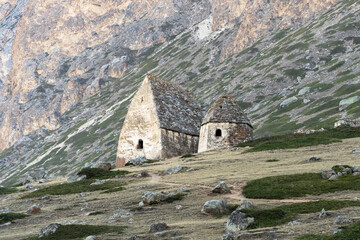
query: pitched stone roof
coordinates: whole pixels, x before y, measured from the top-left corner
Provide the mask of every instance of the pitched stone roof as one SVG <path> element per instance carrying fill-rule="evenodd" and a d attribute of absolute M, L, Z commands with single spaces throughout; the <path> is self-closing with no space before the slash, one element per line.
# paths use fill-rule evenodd
<path fill-rule="evenodd" d="M 197 136 L 199 135 L 201 123 L 203 115 L 200 105 L 195 101 L 189 91 L 184 89 L 178 85 L 153 76 L 148 74 L 147 76 L 154 96 L 156 108 L 160 123 L 160 127 L 166 129 Z"/>
<path fill-rule="evenodd" d="M 252 126 L 249 120 L 245 114 L 237 104 L 234 100 L 232 96 L 227 95 L 219 98 L 214 102 L 208 111 L 204 118 L 202 122 L 202 125 L 209 123 L 238 123 L 247 124 L 252 127 Z"/>

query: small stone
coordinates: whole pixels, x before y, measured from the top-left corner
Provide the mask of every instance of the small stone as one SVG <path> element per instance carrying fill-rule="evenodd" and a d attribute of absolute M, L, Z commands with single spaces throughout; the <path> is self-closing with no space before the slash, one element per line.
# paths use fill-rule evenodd
<path fill-rule="evenodd" d="M 319 216 L 319 218 L 323 218 L 329 215 L 325 210 L 324 208 L 323 208 L 320 213 Z"/>
<path fill-rule="evenodd" d="M 139 178 L 150 177 L 150 174 L 146 171 L 141 171 L 141 172 L 135 175 L 135 176 Z"/>
<path fill-rule="evenodd" d="M 338 176 L 337 175 L 333 175 L 327 180 L 334 181 L 332 180 L 337 180 L 338 178 Z"/>
<path fill-rule="evenodd" d="M 145 206 L 144 205 L 144 202 L 142 201 L 140 202 L 139 202 L 138 206 L 141 207 Z"/>
<path fill-rule="evenodd" d="M 314 156 L 310 158 L 306 161 L 309 162 L 317 162 L 323 160 L 319 157 Z"/>
<path fill-rule="evenodd" d="M 167 231 L 163 231 L 155 233 L 154 236 L 157 237 L 174 237 L 179 234 L 177 233 L 179 232 L 168 230 Z"/>
<path fill-rule="evenodd" d="M 138 157 L 134 159 L 132 159 L 126 163 L 126 166 L 131 166 L 129 165 L 138 166 L 142 166 L 147 160 L 145 156 L 142 156 Z"/>
<path fill-rule="evenodd" d="M 229 212 L 227 202 L 224 200 L 210 200 L 205 203 L 202 208 L 201 211 L 203 214 L 212 215 L 222 214 L 227 213 Z"/>
<path fill-rule="evenodd" d="M 332 230 L 333 234 L 336 234 L 342 231 L 342 229 L 336 228 L 335 228 Z"/>
<path fill-rule="evenodd" d="M 237 240 L 238 238 L 237 234 L 235 232 L 231 231 L 230 231 L 226 233 L 222 236 L 222 240 Z"/>
<path fill-rule="evenodd" d="M 38 214 L 41 210 L 39 206 L 35 205 L 32 206 L 28 209 L 27 214 L 32 214 L 30 215 Z"/>
<path fill-rule="evenodd" d="M 164 171 L 163 170 L 163 175 L 168 175 L 175 174 L 181 171 L 182 169 L 183 171 L 183 167 L 179 165 L 172 167 Z"/>
<path fill-rule="evenodd" d="M 84 191 L 83 193 L 79 193 L 78 196 L 79 197 L 85 197 L 87 195 Z"/>
<path fill-rule="evenodd" d="M 176 205 L 176 210 L 181 210 L 183 208 L 182 205 Z"/>
<path fill-rule="evenodd" d="M 254 207 L 251 202 L 250 202 L 245 199 L 241 199 L 240 204 L 237 208 L 236 211 L 240 211 L 242 209 L 253 209 Z"/>
<path fill-rule="evenodd" d="M 290 226 L 300 225 L 301 223 L 297 221 L 292 221 L 287 224 Z"/>
<path fill-rule="evenodd" d="M 33 185 L 29 184 L 26 184 L 25 188 L 28 190 L 35 190 L 36 189 Z"/>
<path fill-rule="evenodd" d="M 322 174 L 322 178 L 324 179 L 328 179 L 332 176 L 337 174 L 336 173 L 334 170 L 330 169 L 330 170 L 323 171 Z"/>
<path fill-rule="evenodd" d="M 89 184 L 92 185 L 100 185 L 105 183 L 110 180 L 99 180 L 95 181 L 96 182 Z"/>
<path fill-rule="evenodd" d="M 86 240 L 95 240 L 95 237 L 93 236 L 89 236 L 84 239 Z"/>
<path fill-rule="evenodd" d="M 10 213 L 12 211 L 8 208 L 2 208 L 4 209 L 0 209 L 0 214 Z"/>
<path fill-rule="evenodd" d="M 358 199 L 359 198 L 355 197 L 351 200 L 354 201 L 358 201 Z"/>
<path fill-rule="evenodd" d="M 228 231 L 237 232 L 237 233 L 241 231 L 246 229 L 250 224 L 254 222 L 254 218 L 248 217 L 247 217 L 245 213 L 236 211 L 233 211 L 230 216 L 227 222 L 226 227 L 226 228 Z"/>
<path fill-rule="evenodd" d="M 177 193 L 188 192 L 190 192 L 190 189 L 186 187 L 182 187 L 184 188 L 180 188 L 176 190 Z"/>
<path fill-rule="evenodd" d="M 166 231 L 164 230 L 168 229 L 168 227 L 166 223 L 164 222 L 157 222 L 159 223 L 155 223 L 150 226 L 149 231 L 150 232 L 155 232 Z"/>
<path fill-rule="evenodd" d="M 51 197 L 47 195 L 42 197 L 41 196 L 41 200 L 50 200 L 51 198 Z"/>
<path fill-rule="evenodd" d="M 307 104 L 308 103 L 312 101 L 308 99 L 307 99 L 303 99 L 303 104 Z"/>
<path fill-rule="evenodd" d="M 56 232 L 57 230 L 61 225 L 59 224 L 50 224 L 50 225 L 41 229 L 39 236 L 41 238 L 48 236 Z"/>
<path fill-rule="evenodd" d="M 354 154 L 356 154 L 360 153 L 360 150 L 356 149 L 352 150 L 353 155 Z"/>
<path fill-rule="evenodd" d="M 105 170 L 110 171 L 112 167 L 111 163 L 102 163 L 98 165 L 98 168 Z"/>
<path fill-rule="evenodd" d="M 231 193 L 230 189 L 229 189 L 224 181 L 220 182 L 217 186 L 214 187 L 212 191 L 213 193 L 226 194 Z"/>
<path fill-rule="evenodd" d="M 334 224 L 338 225 L 345 224 L 349 224 L 353 222 L 353 220 L 348 216 L 337 216 L 335 222 L 334 220 Z"/>

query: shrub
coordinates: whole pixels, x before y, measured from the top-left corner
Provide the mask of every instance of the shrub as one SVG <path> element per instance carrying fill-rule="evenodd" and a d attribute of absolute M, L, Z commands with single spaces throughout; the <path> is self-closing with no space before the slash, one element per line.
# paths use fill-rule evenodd
<path fill-rule="evenodd" d="M 114 171 L 110 171 L 99 168 L 84 168 L 76 175 L 86 175 L 86 179 L 106 179 L 113 178 L 117 176 L 121 176 L 125 175 L 129 173 L 130 172 L 122 170 Z"/>

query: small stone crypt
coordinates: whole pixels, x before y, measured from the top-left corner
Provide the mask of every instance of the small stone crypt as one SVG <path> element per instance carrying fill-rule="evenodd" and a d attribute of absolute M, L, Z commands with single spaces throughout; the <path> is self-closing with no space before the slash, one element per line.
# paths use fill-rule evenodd
<path fill-rule="evenodd" d="M 119 139 L 117 152 L 116 167 L 123 167 L 128 161 L 135 158 L 144 156 L 148 159 L 163 159 L 188 153 L 196 153 L 198 149 L 200 127 L 203 116 L 200 106 L 193 98 L 189 91 L 185 90 L 178 85 L 148 74 L 133 98 L 128 110 Z"/>
<path fill-rule="evenodd" d="M 253 127 L 245 114 L 231 96 L 224 96 L 217 99 L 212 105 L 203 119 L 200 134 L 199 147 L 198 152 L 202 152 L 210 150 L 219 149 L 229 146 L 235 146 L 242 142 L 251 141 L 253 138 Z"/>

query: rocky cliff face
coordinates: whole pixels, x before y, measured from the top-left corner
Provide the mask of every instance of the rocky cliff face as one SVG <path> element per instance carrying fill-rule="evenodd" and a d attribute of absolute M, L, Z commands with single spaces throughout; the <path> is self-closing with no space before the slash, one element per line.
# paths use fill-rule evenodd
<path fill-rule="evenodd" d="M 131 69 L 138 67 L 144 58 L 140 58 L 149 48 L 171 41 L 175 36 L 201 22 L 198 26 L 198 40 L 201 40 L 210 33 L 227 29 L 234 29 L 214 55 L 213 63 L 220 62 L 228 56 L 237 52 L 267 34 L 289 26 L 298 25 L 333 5 L 337 0 L 315 1 L 267 1 L 263 0 L 245 1 L 184 0 L 180 1 L 140 0 L 90 0 L 71 1 L 41 0 L 0 0 L 0 150 L 10 146 L 17 140 L 41 128 L 54 130 L 62 126 L 64 113 L 84 99 L 89 97 Z"/>

